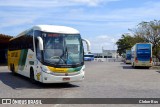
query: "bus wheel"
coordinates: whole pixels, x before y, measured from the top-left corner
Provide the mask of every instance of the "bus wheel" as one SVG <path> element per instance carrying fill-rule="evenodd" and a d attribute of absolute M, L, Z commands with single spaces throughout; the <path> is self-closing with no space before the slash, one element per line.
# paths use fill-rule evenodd
<path fill-rule="evenodd" d="M 132 63 L 132 68 L 134 68 L 134 63 Z"/>
<path fill-rule="evenodd" d="M 34 85 L 36 81 L 35 82 L 34 75 L 34 71 L 32 67 L 30 70 L 30 80 Z"/>
<path fill-rule="evenodd" d="M 134 66 L 135 70 L 136 69 L 140 66 Z"/>

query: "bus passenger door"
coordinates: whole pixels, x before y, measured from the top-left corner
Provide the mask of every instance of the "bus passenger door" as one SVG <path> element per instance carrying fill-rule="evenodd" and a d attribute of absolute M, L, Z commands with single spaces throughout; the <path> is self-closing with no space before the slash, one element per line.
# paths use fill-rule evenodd
<path fill-rule="evenodd" d="M 41 77 L 40 79 L 41 74 L 41 70 L 42 64 L 41 65 L 42 59 L 42 55 L 41 51 L 39 47 L 39 43 L 38 40 L 36 40 L 35 45 L 36 49 L 35 47 L 36 51 L 35 60 L 35 70 L 34 68 L 35 79 L 38 81 L 40 81 Z"/>

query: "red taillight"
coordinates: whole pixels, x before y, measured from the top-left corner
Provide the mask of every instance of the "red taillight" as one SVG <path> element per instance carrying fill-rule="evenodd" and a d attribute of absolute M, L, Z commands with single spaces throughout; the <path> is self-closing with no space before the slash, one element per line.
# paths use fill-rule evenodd
<path fill-rule="evenodd" d="M 135 61 L 137 64 L 138 62 L 138 58 L 136 56 Z"/>
<path fill-rule="evenodd" d="M 150 63 L 152 63 L 152 56 L 150 59 Z"/>

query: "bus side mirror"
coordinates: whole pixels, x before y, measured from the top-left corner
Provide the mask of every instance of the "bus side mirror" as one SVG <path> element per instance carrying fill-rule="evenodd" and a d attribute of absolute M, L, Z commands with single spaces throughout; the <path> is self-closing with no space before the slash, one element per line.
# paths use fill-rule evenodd
<path fill-rule="evenodd" d="M 37 37 L 38 41 L 39 48 L 41 51 L 44 50 L 43 47 L 43 41 L 41 37 Z"/>

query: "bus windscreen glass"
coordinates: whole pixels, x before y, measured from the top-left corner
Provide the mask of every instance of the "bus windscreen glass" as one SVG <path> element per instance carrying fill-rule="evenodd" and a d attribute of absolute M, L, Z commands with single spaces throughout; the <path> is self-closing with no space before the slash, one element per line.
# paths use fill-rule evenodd
<path fill-rule="evenodd" d="M 149 44 L 138 44 L 137 47 L 137 56 L 138 60 L 145 61 L 146 61 L 150 60 L 151 54 L 151 45 Z"/>
<path fill-rule="evenodd" d="M 127 60 L 131 60 L 131 51 L 127 51 L 126 54 L 126 58 Z"/>
<path fill-rule="evenodd" d="M 81 39 L 79 34 L 49 34 L 51 33 L 47 34 L 46 32 L 46 36 L 44 38 L 44 61 L 47 63 L 54 64 L 71 65 L 81 64 L 83 61 L 83 49 L 81 43 Z"/>

